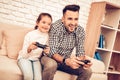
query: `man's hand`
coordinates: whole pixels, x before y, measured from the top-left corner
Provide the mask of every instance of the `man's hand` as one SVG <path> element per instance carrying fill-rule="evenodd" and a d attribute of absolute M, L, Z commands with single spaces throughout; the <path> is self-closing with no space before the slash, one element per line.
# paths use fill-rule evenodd
<path fill-rule="evenodd" d="M 84 65 L 84 63 L 78 60 L 77 57 L 73 57 L 71 58 L 67 58 L 65 61 L 66 65 L 72 67 L 70 68 L 76 69 L 80 67 L 82 65 Z M 80 64 L 81 64 L 81 65 L 80 66 Z"/>
<path fill-rule="evenodd" d="M 83 68 L 86 69 L 90 68 L 93 63 L 91 61 L 91 58 L 85 55 L 86 56 L 82 56 L 78 57 L 78 60 L 89 60 L 90 62 L 86 63 L 88 64 L 83 64 Z"/>
<path fill-rule="evenodd" d="M 66 65 L 70 66 L 71 68 L 76 69 L 80 67 L 84 67 L 82 68 L 87 69 L 91 67 L 92 63 L 93 62 L 89 61 L 91 62 L 86 64 L 80 60 L 90 60 L 90 58 L 86 56 L 79 56 L 81 57 L 77 57 L 67 58 L 65 61 Z"/>
<path fill-rule="evenodd" d="M 92 58 L 91 58 L 87 56 L 85 56 L 86 61 L 87 60 L 90 60 L 90 63 L 85 64 L 83 67 L 85 69 L 87 69 L 91 67 L 93 63 L 91 61 Z"/>
<path fill-rule="evenodd" d="M 50 49 L 51 48 L 47 46 L 47 47 L 43 49 L 44 52 L 47 56 L 49 53 Z"/>

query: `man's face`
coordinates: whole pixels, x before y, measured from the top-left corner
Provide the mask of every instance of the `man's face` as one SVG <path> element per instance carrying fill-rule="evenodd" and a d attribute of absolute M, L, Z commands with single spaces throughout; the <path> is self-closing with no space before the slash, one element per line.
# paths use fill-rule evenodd
<path fill-rule="evenodd" d="M 66 28 L 69 32 L 72 32 L 77 28 L 78 24 L 79 12 L 77 11 L 74 12 L 74 11 L 67 10 L 65 14 L 63 15 L 62 20 L 62 21 Z"/>

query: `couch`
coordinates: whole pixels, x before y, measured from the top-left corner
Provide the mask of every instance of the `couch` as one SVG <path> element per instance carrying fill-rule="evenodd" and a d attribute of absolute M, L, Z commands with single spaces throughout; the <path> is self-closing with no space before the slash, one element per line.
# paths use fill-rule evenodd
<path fill-rule="evenodd" d="M 16 61 L 18 54 L 19 50 L 22 48 L 23 40 L 24 40 L 24 36 L 27 32 L 32 30 L 34 28 L 26 27 L 18 26 L 4 23 L 0 23 L 0 80 L 22 80 L 23 78 L 23 77 L 22 73 L 17 64 L 17 59 Z M 97 61 L 99 60 L 92 59 L 93 64 L 91 68 L 92 68 L 93 73 L 92 76 L 90 80 L 107 80 L 107 75 L 103 73 L 105 68 L 105 66 L 102 61 Z M 62 77 L 62 80 L 75 80 L 76 78 L 76 76 L 75 75 L 71 75 L 60 71 L 57 71 L 54 77 L 54 80 L 61 80 Z"/>

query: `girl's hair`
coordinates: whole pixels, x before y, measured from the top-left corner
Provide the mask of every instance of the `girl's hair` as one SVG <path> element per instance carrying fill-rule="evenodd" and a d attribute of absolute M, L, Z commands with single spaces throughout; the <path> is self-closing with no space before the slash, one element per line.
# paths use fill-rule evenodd
<path fill-rule="evenodd" d="M 41 20 L 43 16 L 47 16 L 50 17 L 50 18 L 52 22 L 52 16 L 48 13 L 43 13 L 39 14 L 39 15 L 36 21 L 37 23 Z M 38 27 L 37 24 L 34 28 L 35 29 L 39 28 Z"/>

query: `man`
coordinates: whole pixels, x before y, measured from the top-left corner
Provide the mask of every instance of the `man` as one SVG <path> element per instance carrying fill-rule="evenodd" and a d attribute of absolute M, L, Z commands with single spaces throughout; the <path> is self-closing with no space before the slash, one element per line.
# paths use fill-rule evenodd
<path fill-rule="evenodd" d="M 89 80 L 91 76 L 91 71 L 90 67 L 92 64 L 91 62 L 87 64 L 86 64 L 80 60 L 86 60 L 87 58 L 84 51 L 84 45 L 85 33 L 84 29 L 80 26 L 78 25 L 79 11 L 80 7 L 77 5 L 67 5 L 63 10 L 63 15 L 62 19 L 59 20 L 52 24 L 52 27 L 50 31 L 49 43 L 50 49 L 49 57 L 45 56 L 44 55 L 41 59 L 41 62 L 43 66 L 43 74 L 42 76 L 43 80 L 53 80 L 54 75 L 57 69 L 68 73 L 70 74 L 74 74 L 78 76 L 77 80 Z M 70 57 L 72 52 L 75 47 L 76 49 L 76 56 L 74 57 Z"/>

